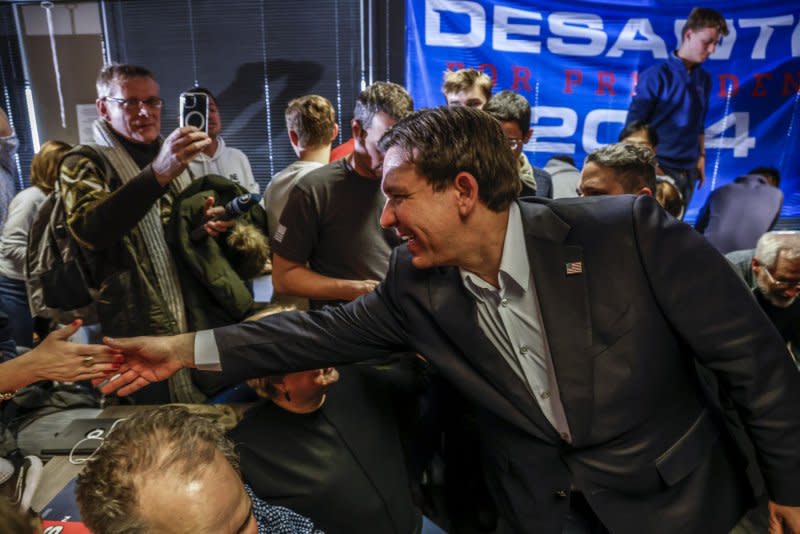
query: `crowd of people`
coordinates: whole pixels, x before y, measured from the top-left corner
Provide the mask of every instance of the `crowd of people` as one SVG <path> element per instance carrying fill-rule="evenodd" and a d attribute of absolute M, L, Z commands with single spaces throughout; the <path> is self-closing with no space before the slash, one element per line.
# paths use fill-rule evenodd
<path fill-rule="evenodd" d="M 354 102 L 350 140 L 332 149 L 339 130 L 333 104 L 321 95 L 298 96 L 285 109 L 288 138 L 298 159 L 270 178 L 262 201 L 237 220 L 219 216 L 237 195 L 261 192 L 243 152 L 225 144 L 215 94 L 204 88 L 192 88 L 209 96 L 208 131 L 185 125 L 161 138 L 163 100 L 154 74 L 142 66 L 110 63 L 98 75 L 94 143 L 74 147 L 49 140 L 32 161 L 30 183 L 10 204 L 0 240 L 0 403 L 13 402 L 16 391 L 40 380 L 91 381 L 102 393 L 160 407 L 142 410 L 110 431 L 77 479 L 81 520 L 96 534 L 140 532 L 299 533 L 549 533 L 734 533 L 748 520 L 772 531 L 800 534 L 800 303 L 800 232 L 771 232 L 783 204 L 778 170 L 760 166 L 711 194 L 693 229 L 681 221 L 693 192 L 705 182 L 703 130 L 711 82 L 702 65 L 728 30 L 724 17 L 712 9 L 694 8 L 683 29 L 681 45 L 669 60 L 643 71 L 620 139 L 589 154 L 579 167 L 569 155 L 555 155 L 540 169 L 523 152 L 532 137 L 531 106 L 520 93 L 494 90 L 489 76 L 471 68 L 444 72 L 442 107 L 414 111 L 413 99 L 400 84 L 375 81 Z M 85 252 L 102 345 L 70 342 L 81 321 L 58 328 L 29 309 L 25 267 L 33 221 L 47 195 L 58 195 L 65 207 L 67 232 Z M 42 464 L 18 450 L 4 426 L 0 441 L 0 490 L 0 518 L 28 508 Z M 233 428 L 225 428 L 177 403 L 196 405 L 246 383 L 257 399 Z M 252 279 L 270 271 L 276 295 L 268 309 L 260 309 L 252 295 Z M 13 131 L 0 120 L 0 149 L 14 150 Z M 36 524 L 16 517 L 16 527 L 35 532 Z"/>

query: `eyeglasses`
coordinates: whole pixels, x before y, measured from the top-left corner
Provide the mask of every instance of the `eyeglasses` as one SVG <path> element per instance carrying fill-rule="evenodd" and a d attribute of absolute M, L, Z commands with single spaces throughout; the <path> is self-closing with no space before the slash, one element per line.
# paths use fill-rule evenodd
<path fill-rule="evenodd" d="M 765 266 L 761 265 L 761 266 L 766 273 L 769 280 L 769 285 L 774 289 L 783 291 L 791 289 L 800 289 L 800 281 L 794 281 L 776 280 L 770 272 Z"/>
<path fill-rule="evenodd" d="M 508 138 L 508 142 L 513 152 L 521 149 L 522 148 L 524 144 L 523 140 L 514 138 Z"/>
<path fill-rule="evenodd" d="M 107 96 L 103 99 L 107 101 L 112 101 L 120 104 L 123 109 L 128 110 L 134 109 L 139 110 L 144 106 L 150 109 L 158 109 L 162 108 L 164 101 L 161 97 L 152 97 L 145 100 L 141 100 L 137 98 L 129 98 L 125 99 Z"/>

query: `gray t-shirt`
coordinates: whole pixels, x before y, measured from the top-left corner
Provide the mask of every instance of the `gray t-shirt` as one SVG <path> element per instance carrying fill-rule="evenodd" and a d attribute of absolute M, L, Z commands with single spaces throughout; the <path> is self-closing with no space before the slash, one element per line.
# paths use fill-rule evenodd
<path fill-rule="evenodd" d="M 281 214 L 279 225 L 271 237 L 272 251 L 290 261 L 309 265 L 311 270 L 329 277 L 354 280 L 382 280 L 386 274 L 392 248 L 402 242 L 395 231 L 382 229 L 379 224 L 380 214 L 385 200 L 380 188 L 380 180 L 362 177 L 355 173 L 343 159 L 308 173 L 297 181 Z M 317 308 L 331 301 L 312 301 L 312 307 Z"/>

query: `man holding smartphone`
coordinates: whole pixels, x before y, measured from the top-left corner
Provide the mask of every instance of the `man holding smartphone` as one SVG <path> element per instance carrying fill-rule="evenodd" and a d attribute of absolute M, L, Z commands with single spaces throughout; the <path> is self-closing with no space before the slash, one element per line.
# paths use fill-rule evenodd
<path fill-rule="evenodd" d="M 221 119 L 215 96 L 207 88 L 195 87 L 185 93 L 198 93 L 205 94 L 208 98 L 207 123 L 207 133 L 211 140 L 210 144 L 206 145 L 189 163 L 189 169 L 194 177 L 199 177 L 211 174 L 216 174 L 227 178 L 243 187 L 253 194 L 260 194 L 260 187 L 254 177 L 248 158 L 242 151 L 227 145 L 221 135 Z"/>
<path fill-rule="evenodd" d="M 175 334 L 186 331 L 186 317 L 183 298 L 171 254 L 165 240 L 163 222 L 167 220 L 174 197 L 191 181 L 186 164 L 212 141 L 206 133 L 190 126 L 178 128 L 163 140 L 160 135 L 163 100 L 153 74 L 143 67 L 125 64 L 111 64 L 102 69 L 97 80 L 97 107 L 100 118 L 92 125 L 95 143 L 77 146 L 63 160 L 60 168 L 59 187 L 66 207 L 69 230 L 82 246 L 95 255 L 94 286 L 100 289 L 97 304 L 103 334 L 110 335 Z M 194 385 L 189 374 L 185 373 L 167 384 L 146 388 L 137 400 L 144 403 L 185 402 L 201 402 L 205 397 Z M 229 222 L 207 222 L 207 229 L 212 234 L 227 229 Z M 211 208 L 208 216 L 223 208 Z"/>

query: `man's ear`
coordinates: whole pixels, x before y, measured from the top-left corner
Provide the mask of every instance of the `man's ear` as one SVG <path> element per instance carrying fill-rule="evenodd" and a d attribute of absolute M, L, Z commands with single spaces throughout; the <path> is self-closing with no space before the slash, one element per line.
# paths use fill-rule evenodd
<path fill-rule="evenodd" d="M 353 118 L 351 121 L 351 127 L 353 138 L 362 141 L 366 135 L 366 129 L 362 127 L 361 122 L 357 119 Z"/>
<path fill-rule="evenodd" d="M 299 147 L 299 136 L 296 131 L 292 131 L 290 129 L 289 134 L 291 144 L 295 147 Z"/>
<path fill-rule="evenodd" d="M 457 174 L 453 181 L 453 187 L 457 195 L 459 210 L 462 216 L 468 215 L 472 211 L 479 200 L 479 186 L 476 178 L 470 173 L 463 171 Z"/>
<path fill-rule="evenodd" d="M 760 270 L 760 264 L 756 258 L 752 258 L 751 261 L 751 268 L 753 272 L 758 273 Z"/>
<path fill-rule="evenodd" d="M 645 186 L 645 187 L 640 188 L 637 193 L 637 195 L 644 195 L 652 197 L 654 196 L 653 192 L 650 188 Z"/>
<path fill-rule="evenodd" d="M 338 123 L 334 123 L 332 135 L 330 139 L 331 143 L 336 139 L 339 133 L 339 127 Z"/>
<path fill-rule="evenodd" d="M 110 120 L 107 107 L 108 105 L 106 100 L 102 98 L 96 98 L 96 106 L 99 117 L 106 121 Z"/>

